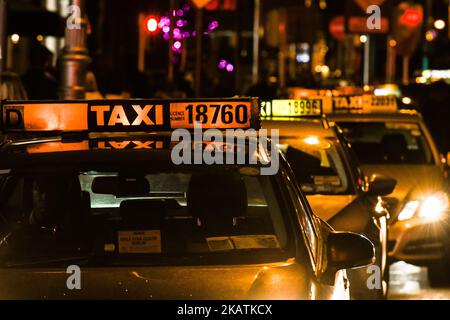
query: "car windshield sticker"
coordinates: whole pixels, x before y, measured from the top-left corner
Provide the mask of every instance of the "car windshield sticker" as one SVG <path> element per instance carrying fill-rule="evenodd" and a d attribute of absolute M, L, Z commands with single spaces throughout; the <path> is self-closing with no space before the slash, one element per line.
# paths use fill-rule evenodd
<path fill-rule="evenodd" d="M 161 253 L 161 237 L 160 230 L 137 230 L 135 231 L 119 231 L 118 233 L 119 253 Z"/>

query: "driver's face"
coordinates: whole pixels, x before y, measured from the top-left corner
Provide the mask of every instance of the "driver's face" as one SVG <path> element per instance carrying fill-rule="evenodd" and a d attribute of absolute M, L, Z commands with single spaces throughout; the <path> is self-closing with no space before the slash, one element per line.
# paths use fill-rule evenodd
<path fill-rule="evenodd" d="M 39 219 L 41 223 L 50 222 L 56 216 L 58 215 L 58 211 L 62 209 L 59 207 L 61 202 L 62 192 L 61 187 L 58 188 L 58 184 L 53 181 L 49 180 L 39 180 L 34 181 L 32 194 L 33 204 L 33 210 L 35 217 Z"/>

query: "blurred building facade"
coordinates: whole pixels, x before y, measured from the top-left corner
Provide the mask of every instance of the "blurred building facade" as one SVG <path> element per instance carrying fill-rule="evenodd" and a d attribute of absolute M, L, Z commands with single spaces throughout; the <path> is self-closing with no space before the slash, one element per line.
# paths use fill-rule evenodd
<path fill-rule="evenodd" d="M 196 74 L 197 37 L 201 37 L 201 94 L 205 96 L 244 94 L 254 82 L 254 36 L 258 36 L 258 73 L 260 81 L 268 81 L 281 89 L 290 86 L 333 86 L 343 82 L 361 84 L 364 47 L 361 34 L 351 34 L 339 31 L 340 23 L 337 17 L 346 15 L 346 1 L 316 0 L 259 0 L 259 24 L 255 30 L 254 21 L 256 0 L 213 0 L 202 11 L 200 35 L 196 33 L 198 18 L 195 7 L 191 1 L 179 0 L 140 0 L 125 2 L 121 0 L 86 0 L 86 9 L 89 21 L 87 44 L 92 61 L 88 69 L 95 75 L 100 93 L 122 94 L 127 91 L 131 96 L 150 97 L 160 90 L 173 90 L 174 84 L 191 96 Z M 54 66 L 58 68 L 57 59 L 64 44 L 64 25 L 52 24 L 46 29 L 29 27 L 27 31 L 21 27 L 19 12 L 25 8 L 41 8 L 41 20 L 50 11 L 65 20 L 71 0 L 18 0 L 9 2 L 15 14 L 11 13 L 8 34 L 8 69 L 23 75 L 29 66 L 28 54 L 32 43 L 39 41 L 54 53 Z M 427 10 L 419 47 L 410 58 L 411 80 L 415 70 L 421 71 L 425 67 L 432 69 L 450 69 L 449 46 L 448 16 L 449 0 L 417 0 Z M 378 34 L 371 36 L 371 82 L 386 82 L 386 58 L 391 31 L 387 34 Z M 143 25 L 140 17 L 156 17 L 159 27 L 153 32 L 142 34 Z M 166 33 L 160 23 L 162 17 L 170 19 L 170 31 Z M 401 81 L 401 68 L 397 67 L 392 80 Z M 440 19 L 444 21 L 444 27 L 438 30 L 433 23 Z M 397 57 L 393 63 L 401 67 L 401 58 Z M 392 9 L 402 2 L 392 0 Z M 175 29 L 182 33 L 182 38 L 176 38 Z M 144 66 L 138 64 L 143 51 Z"/>

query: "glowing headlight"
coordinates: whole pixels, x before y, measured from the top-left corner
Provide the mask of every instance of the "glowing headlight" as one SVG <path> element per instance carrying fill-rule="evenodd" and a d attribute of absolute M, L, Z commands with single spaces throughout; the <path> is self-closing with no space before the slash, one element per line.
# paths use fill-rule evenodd
<path fill-rule="evenodd" d="M 405 220 L 410 219 L 413 217 L 420 205 L 420 203 L 418 200 L 414 200 L 408 202 L 400 213 L 398 217 L 398 220 L 401 221 Z"/>
<path fill-rule="evenodd" d="M 417 200 L 413 200 L 408 202 L 404 207 L 398 216 L 398 220 L 402 221 L 413 218 L 418 212 L 418 216 L 425 219 L 432 220 L 437 220 L 441 218 L 444 213 L 449 207 L 449 200 L 447 195 L 443 192 L 438 192 L 428 196 L 421 201 Z"/>
<path fill-rule="evenodd" d="M 402 103 L 405 104 L 409 105 L 410 103 L 411 105 L 412 99 L 409 97 L 403 97 L 402 99 Z"/>
<path fill-rule="evenodd" d="M 419 212 L 419 217 L 426 218 L 426 219 L 435 220 L 439 219 L 442 215 L 449 207 L 449 202 L 448 197 L 445 193 L 441 192 L 428 196 L 425 200 Z"/>

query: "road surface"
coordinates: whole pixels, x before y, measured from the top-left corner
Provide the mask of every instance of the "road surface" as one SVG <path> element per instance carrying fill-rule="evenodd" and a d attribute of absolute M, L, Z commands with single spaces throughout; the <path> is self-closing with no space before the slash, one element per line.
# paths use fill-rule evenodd
<path fill-rule="evenodd" d="M 430 287 L 427 278 L 427 267 L 419 267 L 408 264 L 404 262 L 398 262 L 390 266 L 390 278 L 389 299 L 394 300 L 402 299 L 429 300 L 441 300 L 443 299 L 450 300 L 450 287 L 444 285 L 437 287 Z"/>

